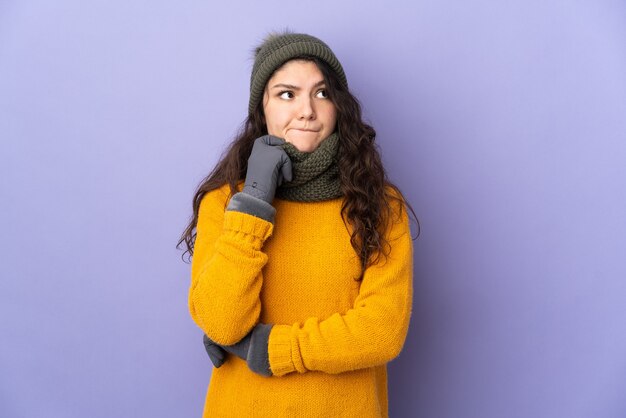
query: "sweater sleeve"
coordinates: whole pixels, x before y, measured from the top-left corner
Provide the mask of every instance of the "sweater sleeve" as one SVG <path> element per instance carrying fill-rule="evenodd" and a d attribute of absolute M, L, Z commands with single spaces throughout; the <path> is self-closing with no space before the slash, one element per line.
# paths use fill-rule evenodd
<path fill-rule="evenodd" d="M 268 351 L 270 367 L 274 376 L 281 376 L 295 371 L 302 373 L 315 370 L 333 374 L 385 364 L 399 355 L 404 344 L 408 330 L 412 308 L 413 288 L 412 282 L 413 250 L 407 212 L 403 210 L 401 215 L 395 218 L 387 238 L 390 245 L 390 252 L 386 258 L 381 255 L 379 263 L 366 268 L 360 289 L 352 308 L 344 313 L 335 313 L 322 320 L 315 317 L 308 318 L 302 323 L 274 325 L 269 336 Z"/>
<path fill-rule="evenodd" d="M 225 211 L 227 195 L 222 187 L 206 194 L 200 204 L 192 264 L 188 304 L 192 319 L 212 340 L 221 345 L 232 345 L 242 339 L 258 322 L 261 310 L 261 303 L 259 297 L 262 285 L 262 269 L 269 259 L 261 250 L 264 241 L 272 234 L 273 223 L 250 214 L 231 210 Z"/>

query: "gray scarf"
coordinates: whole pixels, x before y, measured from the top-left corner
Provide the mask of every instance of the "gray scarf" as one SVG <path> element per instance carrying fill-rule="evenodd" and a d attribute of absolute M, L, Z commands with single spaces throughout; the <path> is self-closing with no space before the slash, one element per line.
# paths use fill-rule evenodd
<path fill-rule="evenodd" d="M 343 195 L 340 185 L 337 161 L 337 153 L 339 142 L 339 137 L 336 132 L 329 135 L 313 152 L 300 152 L 292 143 L 286 143 L 281 145 L 291 160 L 293 177 L 292 181 L 281 185 L 276 191 L 276 197 L 286 200 L 305 202 L 322 201 L 337 198 Z"/>

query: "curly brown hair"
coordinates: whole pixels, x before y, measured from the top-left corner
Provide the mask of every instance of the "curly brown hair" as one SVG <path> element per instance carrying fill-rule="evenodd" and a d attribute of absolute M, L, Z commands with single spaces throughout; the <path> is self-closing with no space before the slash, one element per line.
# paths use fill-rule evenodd
<path fill-rule="evenodd" d="M 405 204 L 411 211 L 417 223 L 419 237 L 419 223 L 413 209 L 398 188 L 388 180 L 377 146 L 374 142 L 376 134 L 374 129 L 363 121 L 360 103 L 340 82 L 334 71 L 323 61 L 315 57 L 303 55 L 290 60 L 313 61 L 323 74 L 329 99 L 335 104 L 337 112 L 337 122 L 336 129 L 339 135 L 338 162 L 340 182 L 344 198 L 341 210 L 341 216 L 347 229 L 346 218 L 352 227 L 351 236 L 351 244 L 360 260 L 361 266 L 361 274 L 357 281 L 362 280 L 365 269 L 369 266 L 378 262 L 380 254 L 388 255 L 389 245 L 384 235 L 390 223 L 392 211 L 391 201 L 400 202 L 400 212 Z M 245 179 L 247 170 L 247 163 L 255 139 L 268 133 L 263 114 L 263 106 L 261 101 L 252 114 L 247 117 L 237 136 L 220 158 L 213 170 L 199 183 L 193 198 L 193 216 L 178 242 L 177 249 L 184 240 L 187 248 L 182 257 L 188 252 L 192 257 L 195 240 L 200 203 L 207 193 L 228 183 L 230 187 L 230 196 L 237 192 L 237 183 Z"/>

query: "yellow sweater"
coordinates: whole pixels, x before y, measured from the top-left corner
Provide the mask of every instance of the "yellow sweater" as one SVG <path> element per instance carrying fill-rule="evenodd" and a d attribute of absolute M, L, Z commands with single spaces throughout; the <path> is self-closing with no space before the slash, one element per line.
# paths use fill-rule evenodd
<path fill-rule="evenodd" d="M 276 216 L 274 224 L 251 215 L 226 209 L 230 189 L 225 185 L 205 195 L 201 202 L 192 264 L 189 309 L 194 322 L 214 341 L 225 346 L 239 342 L 258 322 L 273 324 L 268 346 L 270 367 L 274 376 L 264 377 L 251 371 L 244 360 L 231 354 L 220 368 L 214 368 L 207 392 L 203 417 L 325 417 L 346 417 L 371 418 L 388 417 L 387 374 L 386 364 L 399 355 L 406 339 L 412 307 L 412 244 L 406 208 L 398 217 L 400 205 L 394 204 L 395 216 L 387 235 L 391 248 L 388 258 L 381 256 L 381 262 L 367 269 L 362 282 L 354 281 L 360 271 L 359 260 L 350 243 L 350 236 L 340 216 L 342 198 L 321 202 L 297 202 L 275 199 Z"/>

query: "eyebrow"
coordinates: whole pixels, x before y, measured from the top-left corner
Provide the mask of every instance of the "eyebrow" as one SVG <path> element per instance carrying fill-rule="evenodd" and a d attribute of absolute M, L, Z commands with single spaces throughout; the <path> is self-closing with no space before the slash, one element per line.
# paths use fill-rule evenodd
<path fill-rule="evenodd" d="M 281 87 L 290 89 L 295 90 L 300 90 L 301 88 L 297 86 L 289 84 L 282 83 L 278 83 L 271 87 L 273 88 L 271 89 Z M 321 80 L 317 82 L 313 87 L 317 87 L 321 85 L 325 84 L 325 80 Z"/>

